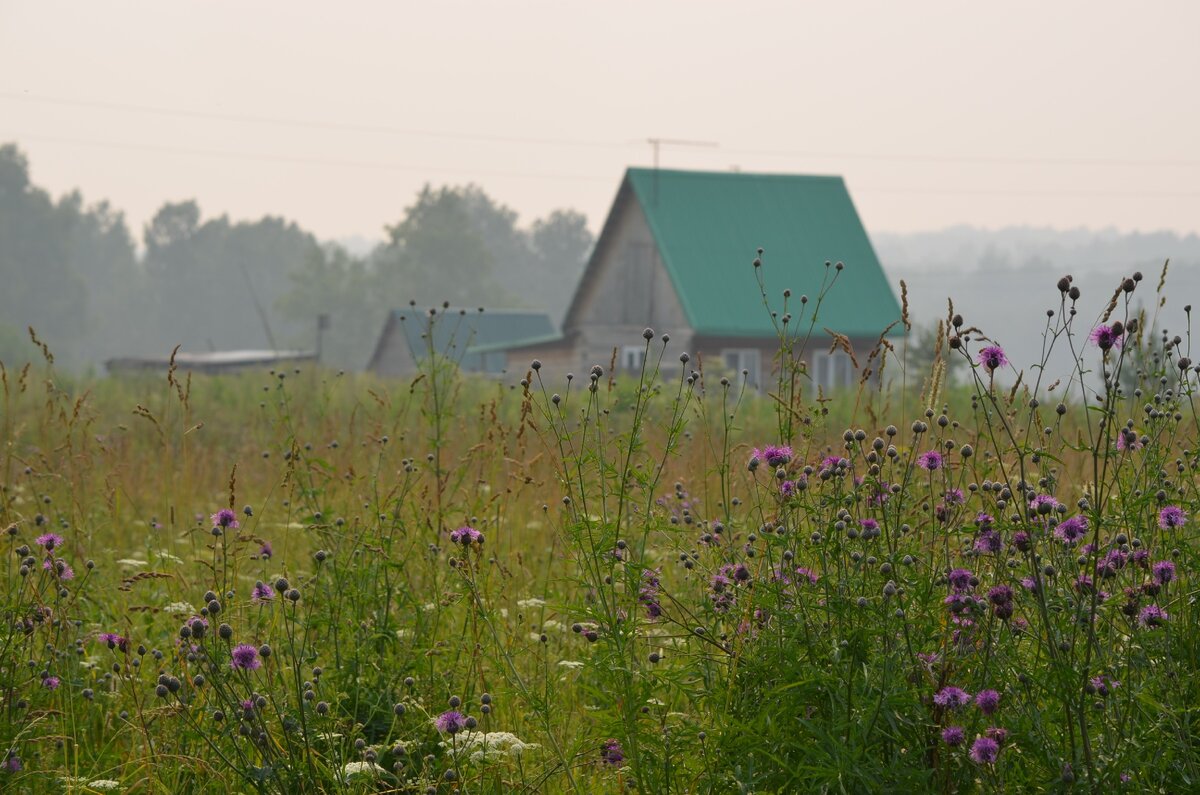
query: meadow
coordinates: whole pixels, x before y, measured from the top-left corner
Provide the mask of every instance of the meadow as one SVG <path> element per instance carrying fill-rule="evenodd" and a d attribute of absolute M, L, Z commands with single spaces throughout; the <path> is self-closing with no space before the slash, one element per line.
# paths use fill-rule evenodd
<path fill-rule="evenodd" d="M 35 365 L 4 367 L 0 425 L 0 528 L 5 531 L 0 641 L 0 789 L 16 792 L 272 793 L 745 792 L 1185 792 L 1200 789 L 1197 587 L 1197 367 L 1189 360 L 1191 337 L 1158 333 L 1152 312 L 1166 294 L 1136 274 L 1106 296 L 1081 296 L 1068 278 L 1038 287 L 1048 313 L 1014 320 L 1044 329 L 1045 350 L 1070 350 L 1075 371 L 1052 382 L 1041 363 L 1008 363 L 1002 338 L 951 314 L 919 371 L 898 336 L 858 359 L 877 376 L 828 396 L 810 387 L 805 352 L 830 343 L 812 320 L 819 306 L 763 295 L 782 321 L 774 381 L 759 395 L 736 373 L 715 373 L 648 329 L 644 371 L 613 374 L 610 361 L 568 378 L 531 365 L 518 385 L 461 376 L 450 359 L 427 357 L 418 376 L 394 382 L 318 369 L 225 376 L 76 379 L 56 372 L 48 348 Z"/>

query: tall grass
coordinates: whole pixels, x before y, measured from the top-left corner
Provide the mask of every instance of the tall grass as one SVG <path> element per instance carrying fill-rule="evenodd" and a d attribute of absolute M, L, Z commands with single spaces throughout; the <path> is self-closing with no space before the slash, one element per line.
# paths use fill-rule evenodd
<path fill-rule="evenodd" d="M 822 296 L 839 287 L 836 269 L 812 301 L 766 295 L 781 337 L 774 387 L 758 396 L 739 374 L 719 374 L 648 329 L 641 372 L 567 375 L 532 364 L 518 386 L 467 378 L 431 350 L 417 377 L 395 383 L 317 370 L 76 382 L 55 372 L 52 360 L 2 373 L 0 528 L 7 528 L 0 636 L 0 782 L 15 791 L 262 792 L 835 792 L 1195 790 L 1198 627 L 1194 604 L 1197 431 L 1190 338 L 1160 337 L 1133 307 L 1141 276 L 1123 282 L 1106 305 L 1092 308 L 1068 281 L 1048 286 L 1044 358 L 1021 373 L 983 349 L 1004 344 L 957 316 L 946 318 L 931 373 L 905 372 L 905 344 L 886 337 L 875 352 L 855 352 L 873 373 L 854 390 L 826 395 L 812 387 L 805 363 L 817 343 Z M 1074 372 L 1049 384 L 1046 365 L 1055 350 L 1070 350 Z M 948 386 L 944 373 L 955 356 L 965 363 L 970 383 Z M 455 322 L 437 309 L 428 322 Z"/>

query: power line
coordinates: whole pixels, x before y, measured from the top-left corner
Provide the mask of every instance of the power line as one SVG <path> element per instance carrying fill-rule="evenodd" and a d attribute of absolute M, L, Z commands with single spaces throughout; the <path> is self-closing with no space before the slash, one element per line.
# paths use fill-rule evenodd
<path fill-rule="evenodd" d="M 71 107 L 80 107 L 183 118 L 206 119 L 229 122 L 396 135 L 484 142 L 603 148 L 630 147 L 634 142 L 603 141 L 576 139 L 511 136 L 455 131 L 397 127 L 344 122 L 222 113 L 156 106 L 28 95 L 1 91 L 0 98 L 21 101 Z"/>
<path fill-rule="evenodd" d="M 1091 158 L 1059 157 L 1027 157 L 955 155 L 894 154 L 843 152 L 821 152 L 794 150 L 745 149 L 741 150 L 721 150 L 724 155 L 740 155 L 819 158 L 817 159 L 853 159 L 883 161 L 901 161 L 941 163 L 972 163 L 994 165 L 1050 165 L 1073 166 L 1136 166 L 1191 167 L 1200 166 L 1200 160 Z"/>
<path fill-rule="evenodd" d="M 34 95 L 12 92 L 0 92 L 0 98 L 25 102 L 185 118 L 291 127 L 385 134 L 440 139 L 527 145 L 618 149 L 644 145 L 645 139 L 615 141 L 499 135 L 447 130 L 407 128 L 346 122 L 222 113 L 169 107 Z M 1081 157 L 1034 157 L 975 155 L 950 155 L 910 153 L 832 152 L 804 150 L 711 147 L 696 153 L 720 156 L 749 156 L 961 164 L 1071 166 L 1200 167 L 1200 159 L 1156 159 Z"/>
<path fill-rule="evenodd" d="M 611 177 L 570 174 L 502 171 L 476 169 L 450 168 L 376 161 L 363 161 L 328 158 L 302 157 L 265 153 L 243 152 L 228 150 L 168 146 L 164 145 L 93 140 L 36 134 L 9 133 L 4 133 L 2 137 L 49 143 L 189 156 L 208 157 L 301 165 L 316 165 L 346 168 L 377 169 L 473 176 L 489 176 L 544 179 L 553 180 L 586 180 L 611 182 Z"/>
<path fill-rule="evenodd" d="M 165 154 L 288 164 L 376 170 L 386 170 L 474 177 L 492 177 L 573 181 L 612 182 L 611 176 L 454 168 L 388 162 L 293 156 L 219 149 L 209 149 L 153 144 L 95 140 L 35 134 L 10 133 L 2 133 L 3 137 L 50 143 Z M 1200 192 L 1176 191 L 1115 191 L 1070 189 L 1062 190 L 1046 190 L 1024 189 L 1007 190 L 945 189 L 933 188 L 854 185 L 853 192 L 867 194 L 996 196 L 1033 197 L 1111 197 L 1136 198 L 1200 198 Z"/>
<path fill-rule="evenodd" d="M 868 187 L 854 186 L 854 193 L 885 193 L 908 195 L 954 195 L 1064 197 L 1116 197 L 1139 198 L 1200 198 L 1200 192 L 1174 191 L 1154 191 L 1054 190 L 1028 190 L 1024 189 L 1004 190 L 943 189 Z"/>

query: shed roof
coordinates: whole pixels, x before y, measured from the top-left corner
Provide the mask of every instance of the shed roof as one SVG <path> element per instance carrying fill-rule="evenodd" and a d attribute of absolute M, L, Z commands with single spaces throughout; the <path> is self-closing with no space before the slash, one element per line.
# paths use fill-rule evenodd
<path fill-rule="evenodd" d="M 729 172 L 706 172 L 629 168 L 612 212 L 631 188 L 643 210 L 665 266 L 692 328 L 701 335 L 736 337 L 767 337 L 776 334 L 751 267 L 757 247 L 765 249 L 763 275 L 769 299 L 778 307 L 785 287 L 793 290 L 793 315 L 800 315 L 796 297 L 808 295 L 810 313 L 824 281 L 834 275 L 825 262 L 842 262 L 846 265 L 820 306 L 817 325 L 853 337 L 873 337 L 900 316 L 900 308 L 841 177 Z M 805 329 L 811 316 L 806 313 L 798 326 Z"/>
<path fill-rule="evenodd" d="M 450 307 L 445 309 L 439 308 L 433 317 L 428 310 L 413 308 L 395 310 L 390 314 L 372 360 L 372 368 L 390 335 L 398 333 L 403 334 L 409 349 L 416 358 L 421 358 L 429 349 L 431 341 L 436 353 L 455 359 L 467 370 L 477 369 L 481 366 L 483 354 L 534 338 L 551 338 L 557 335 L 552 319 L 546 313 L 520 310 L 464 308 Z M 432 340 L 426 338 L 432 328 Z"/>
<path fill-rule="evenodd" d="M 110 373 L 141 370 L 166 370 L 173 364 L 181 369 L 208 372 L 230 371 L 252 367 L 315 361 L 317 357 L 315 351 L 288 350 L 244 349 L 238 350 L 199 352 L 189 352 L 177 351 L 173 356 L 151 357 L 118 357 L 107 360 L 105 364 Z"/>

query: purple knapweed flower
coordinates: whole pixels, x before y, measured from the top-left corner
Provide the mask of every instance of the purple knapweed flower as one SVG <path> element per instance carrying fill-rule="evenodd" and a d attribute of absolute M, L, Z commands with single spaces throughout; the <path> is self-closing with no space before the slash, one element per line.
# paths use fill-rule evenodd
<path fill-rule="evenodd" d="M 258 554 L 260 558 L 270 559 L 273 555 L 273 549 L 270 541 L 264 541 L 261 545 Z"/>
<path fill-rule="evenodd" d="M 1151 604 L 1143 607 L 1139 613 L 1138 618 L 1139 624 L 1144 627 L 1151 628 L 1162 626 L 1168 621 L 1169 617 L 1168 613 L 1159 606 Z"/>
<path fill-rule="evenodd" d="M 462 713 L 452 710 L 441 713 L 434 721 L 435 727 L 439 732 L 453 735 L 463 730 L 466 726 L 466 718 Z"/>
<path fill-rule="evenodd" d="M 995 689 L 986 689 L 979 692 L 975 698 L 975 703 L 982 713 L 989 716 L 995 713 L 998 708 L 1000 699 L 1000 695 Z"/>
<path fill-rule="evenodd" d="M 258 655 L 258 651 L 253 645 L 247 644 L 241 644 L 233 648 L 231 655 L 230 668 L 244 670 L 258 670 L 261 666 L 261 661 Z"/>
<path fill-rule="evenodd" d="M 4 770 L 11 773 L 19 772 L 23 770 L 23 765 L 19 756 L 12 752 L 10 752 L 3 765 Z"/>
<path fill-rule="evenodd" d="M 53 552 L 56 548 L 61 547 L 64 543 L 64 539 L 60 535 L 53 533 L 47 533 L 37 537 L 36 541 L 39 546 L 45 548 L 48 552 Z"/>
<path fill-rule="evenodd" d="M 917 465 L 921 468 L 931 472 L 942 467 L 943 463 L 942 455 L 938 451 L 932 450 L 921 454 L 917 460 Z"/>
<path fill-rule="evenodd" d="M 999 346 L 988 346 L 980 350 L 976 360 L 978 364 L 985 367 L 990 371 L 1000 368 L 1008 363 L 1005 353 Z"/>
<path fill-rule="evenodd" d="M 957 622 L 960 620 L 968 621 L 975 609 L 979 604 L 974 596 L 969 594 L 956 592 L 949 595 L 942 602 L 947 606 Z"/>
<path fill-rule="evenodd" d="M 1154 579 L 1161 585 L 1166 585 L 1176 579 L 1176 566 L 1172 561 L 1166 560 L 1162 560 L 1153 564 L 1152 570 Z"/>
<path fill-rule="evenodd" d="M 1123 328 L 1114 323 L 1113 325 L 1100 324 L 1093 330 L 1089 336 L 1089 340 L 1103 351 L 1107 351 L 1115 347 L 1120 347 L 1123 340 Z"/>
<path fill-rule="evenodd" d="M 1056 511 L 1063 506 L 1053 496 L 1045 494 L 1037 494 L 1030 502 L 1029 506 L 1031 511 L 1040 514 L 1048 514 Z"/>
<path fill-rule="evenodd" d="M 483 545 L 483 535 L 475 529 L 469 526 L 464 526 L 450 532 L 450 542 L 467 546 L 473 544 Z"/>
<path fill-rule="evenodd" d="M 1008 739 L 1009 731 L 1002 727 L 988 727 L 985 731 L 985 736 L 994 740 L 1001 745 Z"/>
<path fill-rule="evenodd" d="M 1127 565 L 1129 558 L 1128 554 L 1118 549 L 1111 549 L 1096 565 L 1096 570 L 1099 575 L 1104 578 L 1109 578 L 1114 576 Z"/>
<path fill-rule="evenodd" d="M 1024 530 L 1019 530 L 1013 533 L 1012 540 L 1013 545 L 1019 550 L 1023 552 L 1028 552 L 1032 547 L 1032 538 L 1028 532 Z"/>
<path fill-rule="evenodd" d="M 793 453 L 791 446 L 782 445 L 778 446 L 774 445 L 768 445 L 761 449 L 755 448 L 752 452 L 751 461 L 757 460 L 765 463 L 772 467 L 780 467 L 785 465 L 791 461 Z"/>
<path fill-rule="evenodd" d="M 648 618 L 655 619 L 662 615 L 662 609 L 658 598 L 660 591 L 659 570 L 644 569 L 642 573 L 642 584 L 639 590 L 638 601 L 646 607 Z"/>
<path fill-rule="evenodd" d="M 1158 522 L 1161 529 L 1166 530 L 1175 529 L 1183 526 L 1186 522 L 1187 514 L 1178 506 L 1169 505 L 1164 507 L 1160 510 Z"/>
<path fill-rule="evenodd" d="M 1107 697 L 1116 688 L 1120 686 L 1120 682 L 1109 677 L 1105 676 L 1098 676 L 1090 678 L 1090 684 L 1095 693 L 1103 697 Z"/>
<path fill-rule="evenodd" d="M 1004 584 L 1000 584 L 989 589 L 987 593 L 988 600 L 994 605 L 998 605 L 1006 603 L 1012 602 L 1014 597 L 1014 593 L 1011 587 Z"/>
<path fill-rule="evenodd" d="M 42 686 L 50 690 L 57 689 L 60 685 L 61 682 L 58 676 L 47 676 L 42 678 Z"/>
<path fill-rule="evenodd" d="M 237 529 L 241 526 L 233 510 L 225 508 L 218 511 L 211 516 L 211 521 L 214 529 L 226 530 L 227 529 Z"/>
<path fill-rule="evenodd" d="M 127 652 L 129 643 L 128 639 L 115 633 L 100 633 L 98 639 L 103 643 L 107 645 L 109 649 L 117 649 L 123 652 Z"/>
<path fill-rule="evenodd" d="M 73 568 L 64 560 L 47 558 L 43 563 L 42 568 L 53 573 L 59 580 L 70 580 L 74 578 L 75 574 Z"/>
<path fill-rule="evenodd" d="M 974 547 L 977 552 L 988 554 L 997 553 L 1003 550 L 1003 542 L 999 532 L 997 530 L 988 528 L 981 531 L 974 543 Z"/>
<path fill-rule="evenodd" d="M 965 738 L 965 733 L 963 728 L 959 726 L 947 726 L 942 731 L 941 736 L 944 743 L 951 747 L 961 745 Z"/>
<path fill-rule="evenodd" d="M 1003 620 L 1007 620 L 1013 615 L 1014 609 L 1014 594 L 1012 588 L 1007 585 L 1001 585 L 993 586 L 988 592 L 987 596 L 990 603 L 997 618 Z"/>
<path fill-rule="evenodd" d="M 1136 432 L 1128 428 L 1123 428 L 1117 433 L 1116 444 L 1117 450 L 1122 452 L 1139 450 L 1144 446 Z"/>
<path fill-rule="evenodd" d="M 1076 515 L 1061 522 L 1054 528 L 1054 536 L 1068 546 L 1072 546 L 1085 536 L 1088 530 L 1088 519 L 1082 515 Z"/>
<path fill-rule="evenodd" d="M 800 578 L 807 579 L 810 584 L 816 584 L 819 579 L 819 575 L 810 569 L 803 567 L 796 567 L 795 572 Z"/>
<path fill-rule="evenodd" d="M 837 473 L 838 469 L 843 469 L 849 465 L 849 462 L 842 458 L 836 455 L 823 458 L 818 467 L 818 472 L 823 478 L 827 478 Z"/>
<path fill-rule="evenodd" d="M 936 694 L 933 699 L 935 704 L 942 707 L 953 710 L 963 707 L 970 703 L 971 697 L 968 693 L 960 688 L 952 686 L 949 686 L 944 688 Z"/>
<path fill-rule="evenodd" d="M 989 737 L 979 737 L 974 742 L 969 754 L 971 760 L 979 764 L 994 764 L 999 754 L 1000 747 L 997 741 Z"/>
<path fill-rule="evenodd" d="M 974 575 L 970 569 L 962 568 L 957 568 L 952 570 L 948 574 L 948 580 L 952 588 L 957 591 L 966 591 L 973 588 L 972 581 Z"/>
<path fill-rule="evenodd" d="M 872 518 L 864 518 L 859 521 L 864 537 L 872 537 L 879 532 L 879 525 L 878 521 Z"/>
<path fill-rule="evenodd" d="M 609 739 L 602 745 L 600 753 L 602 762 L 615 767 L 621 765 L 625 758 L 621 747 L 619 743 L 616 739 Z"/>
<path fill-rule="evenodd" d="M 273 589 L 270 585 L 258 580 L 252 590 L 251 597 L 251 601 L 256 604 L 272 600 L 275 594 Z"/>

